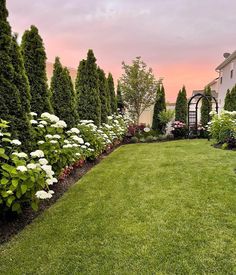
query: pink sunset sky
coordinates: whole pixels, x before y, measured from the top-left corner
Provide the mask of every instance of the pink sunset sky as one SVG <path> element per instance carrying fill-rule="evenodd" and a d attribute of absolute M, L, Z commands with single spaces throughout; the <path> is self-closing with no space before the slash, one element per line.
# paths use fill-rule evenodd
<path fill-rule="evenodd" d="M 53 63 L 55 56 L 60 56 L 62 61 L 65 66 L 76 68 L 81 59 L 85 58 L 88 48 L 93 49 L 99 66 L 107 72 L 111 72 L 116 80 L 122 73 L 122 60 L 129 64 L 136 56 L 140 56 L 152 68 L 156 77 L 163 77 L 167 100 L 171 102 L 175 102 L 178 91 L 184 83 L 189 96 L 194 89 L 201 89 L 217 76 L 215 69 L 223 60 L 223 53 L 236 51 L 236 35 L 235 31 L 236 23 L 236 0 L 98 0 L 43 0 L 39 1 L 25 0 L 7 0 L 7 6 L 10 15 L 9 19 L 13 31 L 20 35 L 33 24 L 37 26 L 44 41 L 48 60 Z"/>

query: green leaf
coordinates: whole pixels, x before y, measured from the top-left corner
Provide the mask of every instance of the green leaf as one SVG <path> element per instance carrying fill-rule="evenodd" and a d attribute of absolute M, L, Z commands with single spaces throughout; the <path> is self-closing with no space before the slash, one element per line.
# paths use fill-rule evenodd
<path fill-rule="evenodd" d="M 21 212 L 21 206 L 19 202 L 15 202 L 12 206 L 12 211 L 19 213 Z"/>
<path fill-rule="evenodd" d="M 9 179 L 5 178 L 4 178 L 1 180 L 1 184 L 4 185 L 8 183 L 9 181 Z"/>
<path fill-rule="evenodd" d="M 32 201 L 31 204 L 32 209 L 35 211 L 39 210 L 38 209 L 38 204 L 34 201 Z"/>
<path fill-rule="evenodd" d="M 15 200 L 15 196 L 11 195 L 13 196 L 10 196 L 7 200 L 6 204 L 9 208 L 14 200 Z"/>
<path fill-rule="evenodd" d="M 22 194 L 20 189 L 18 189 L 16 193 L 16 196 L 19 200 L 21 198 Z"/>
<path fill-rule="evenodd" d="M 17 173 L 17 172 L 16 168 L 12 166 L 7 164 L 3 164 L 2 167 L 2 169 L 6 171 L 11 175 L 16 175 Z"/>
<path fill-rule="evenodd" d="M 11 140 L 7 138 L 2 138 L 2 141 L 5 142 L 11 142 Z"/>
<path fill-rule="evenodd" d="M 12 185 L 15 187 L 17 187 L 19 182 L 19 179 L 13 179 L 12 181 Z"/>
<path fill-rule="evenodd" d="M 26 184 L 22 184 L 21 187 L 21 189 L 22 195 L 26 193 L 27 189 L 28 189 Z"/>

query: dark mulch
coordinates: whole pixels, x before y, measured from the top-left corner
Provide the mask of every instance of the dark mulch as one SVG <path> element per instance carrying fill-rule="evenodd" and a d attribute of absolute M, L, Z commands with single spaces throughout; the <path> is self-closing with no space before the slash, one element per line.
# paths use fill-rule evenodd
<path fill-rule="evenodd" d="M 68 190 L 70 186 L 74 184 L 93 167 L 99 163 L 103 159 L 122 144 L 120 144 L 115 146 L 107 152 L 103 153 L 98 159 L 91 161 L 86 161 L 83 166 L 75 169 L 72 172 L 65 180 L 59 182 L 50 188 L 52 190 L 55 192 L 52 198 L 49 200 L 42 201 L 37 212 L 34 212 L 30 207 L 26 207 L 20 215 L 12 214 L 0 219 L 0 244 L 4 243 L 8 241 L 15 235 L 22 230 L 25 226 L 29 224 L 46 209 L 48 208 L 58 200 Z"/>

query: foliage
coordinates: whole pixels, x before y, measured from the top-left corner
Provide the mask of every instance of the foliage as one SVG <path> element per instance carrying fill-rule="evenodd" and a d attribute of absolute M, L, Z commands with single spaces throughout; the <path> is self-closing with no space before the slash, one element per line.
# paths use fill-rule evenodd
<path fill-rule="evenodd" d="M 75 101 L 75 95 L 73 86 L 71 78 L 67 69 L 62 67 L 62 65 L 59 59 L 59 57 L 56 57 L 54 65 L 53 75 L 51 81 L 50 90 L 51 88 L 52 100 L 52 104 L 54 111 L 55 115 L 60 116 L 61 119 L 65 121 L 69 128 L 71 128 L 75 126 L 78 119 L 76 110 Z"/>
<path fill-rule="evenodd" d="M 180 121 L 174 121 L 172 125 L 172 133 L 175 139 L 176 138 L 183 138 L 187 137 L 188 129 L 185 123 L 184 123 Z"/>
<path fill-rule="evenodd" d="M 165 92 L 164 86 L 162 85 L 158 85 L 156 96 L 156 101 L 155 101 L 153 117 L 152 126 L 153 129 L 158 131 L 160 133 L 164 133 L 166 125 L 167 124 L 163 121 L 161 121 L 160 116 L 161 112 L 166 111 Z"/>
<path fill-rule="evenodd" d="M 26 74 L 20 49 L 20 47 L 17 42 L 17 35 L 12 36 L 11 50 L 11 54 L 12 62 L 14 70 L 14 76 L 13 81 L 17 88 L 19 93 L 20 103 L 20 108 L 16 118 L 14 118 L 15 122 L 15 127 L 17 131 L 17 136 L 21 138 L 22 143 L 21 148 L 25 150 L 29 150 L 31 145 L 30 143 L 31 139 L 31 129 L 29 121 L 30 105 L 30 98 L 31 100 L 29 83 Z"/>
<path fill-rule="evenodd" d="M 120 113 L 124 113 L 125 103 L 124 105 L 123 98 L 121 88 L 120 81 L 118 81 L 117 90 L 117 98 L 116 96 L 117 100 L 116 98 L 117 104 L 117 108 Z"/>
<path fill-rule="evenodd" d="M 38 30 L 35 26 L 31 26 L 30 30 L 26 30 L 23 35 L 21 45 L 24 64 L 26 72 L 29 82 L 30 86 L 31 100 L 30 104 L 31 106 L 31 110 L 40 114 L 44 112 L 52 112 L 52 109 L 50 101 L 50 95 L 48 89 L 46 73 L 46 55 L 45 50 L 41 36 L 39 34 Z"/>
<path fill-rule="evenodd" d="M 236 111 L 236 84 L 232 89 L 230 93 L 230 98 L 231 102 L 230 107 L 231 105 L 231 111 Z"/>
<path fill-rule="evenodd" d="M 109 73 L 107 79 L 107 85 L 109 96 L 110 103 L 111 113 L 116 113 L 117 111 L 117 104 L 115 92 L 114 81 L 111 73 Z"/>
<path fill-rule="evenodd" d="M 226 95 L 224 105 L 224 110 L 230 111 L 234 111 L 232 110 L 231 99 L 231 93 L 229 89 L 228 88 Z"/>
<path fill-rule="evenodd" d="M 130 113 L 137 124 L 139 124 L 139 119 L 144 110 L 153 105 L 155 101 L 156 91 L 157 85 L 157 81 L 156 81 L 151 68 L 147 69 L 147 65 L 141 60 L 141 57 L 138 57 L 134 60 L 133 60 L 131 65 L 128 65 L 123 62 L 123 66 L 124 72 L 120 80 L 120 83 L 123 94 L 123 99 Z"/>
<path fill-rule="evenodd" d="M 98 86 L 98 81 L 97 70 L 96 59 L 92 50 L 91 49 L 88 51 L 86 63 L 84 59 L 80 64 L 78 72 L 77 81 L 76 88 L 77 86 L 78 100 L 78 107 L 79 115 L 80 119 L 85 120 L 93 120 L 95 124 L 99 126 L 101 121 L 101 103 L 99 95 Z M 82 74 L 84 75 L 79 75 Z"/>
<path fill-rule="evenodd" d="M 212 109 L 211 96 L 211 89 L 210 87 L 206 87 L 204 91 L 204 95 L 209 99 L 204 98 L 204 97 L 202 98 L 201 113 L 201 124 L 204 126 L 202 127 L 206 126 L 210 118 L 209 112 L 210 113 Z"/>
<path fill-rule="evenodd" d="M 101 121 L 102 123 L 106 123 L 107 121 L 107 116 L 109 115 L 108 110 L 108 99 L 107 101 L 108 96 L 107 92 L 108 92 L 106 85 L 106 77 L 104 71 L 98 67 L 97 71 L 98 77 L 98 87 L 99 95 L 101 103 Z"/>
<path fill-rule="evenodd" d="M 236 145 L 236 111 L 228 112 L 230 111 L 224 111 L 224 110 L 218 115 L 213 112 L 210 114 L 213 114 L 212 120 L 208 123 L 208 130 L 211 136 L 211 137 L 215 139 L 217 143 L 223 144 L 224 143 L 228 143 L 231 147 L 235 147 Z"/>
<path fill-rule="evenodd" d="M 9 127 L 8 122 L 1 120 L 0 127 L 0 145 L 1 143 L 0 152 L 0 172 L 1 176 L 0 187 L 0 213 L 9 210 L 20 213 L 22 209 L 22 205 L 28 203 L 35 210 L 37 210 L 39 199 L 36 195 L 39 190 L 44 189 L 43 195 L 47 198 L 51 198 L 53 192 L 49 190 L 49 185 L 57 180 L 53 176 L 54 173 L 49 165 L 45 166 L 40 164 L 40 160 L 48 161 L 43 159 L 44 155 L 43 152 L 40 152 L 42 158 L 36 157 L 32 153 L 29 155 L 19 150 L 21 143 L 19 140 L 11 140 L 11 134 L 6 130 Z"/>
<path fill-rule="evenodd" d="M 131 136 L 130 143 L 138 143 L 139 139 L 135 136 L 133 136 L 132 138 Z"/>
<path fill-rule="evenodd" d="M 13 50 L 12 43 L 11 28 L 7 20 L 8 14 L 6 7 L 6 0 L 0 1 L 0 116 L 2 119 L 10 121 L 11 123 L 10 125 L 13 136 L 16 137 L 17 135 L 17 118 L 20 114 L 21 109 L 20 104 L 20 95 L 15 82 L 14 81 L 15 76 L 15 71 L 13 65 Z"/>
<path fill-rule="evenodd" d="M 179 91 L 176 102 L 175 111 L 175 119 L 176 121 L 180 121 L 184 123 L 188 122 L 187 121 L 187 98 L 185 86 L 183 86 L 183 88 Z"/>

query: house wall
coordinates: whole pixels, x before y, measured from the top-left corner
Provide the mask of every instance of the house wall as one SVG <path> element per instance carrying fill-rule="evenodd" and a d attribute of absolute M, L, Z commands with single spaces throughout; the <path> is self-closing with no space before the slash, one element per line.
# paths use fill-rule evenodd
<path fill-rule="evenodd" d="M 232 89 L 233 87 L 236 83 L 236 59 L 231 62 L 232 63 L 227 64 L 224 68 L 220 70 L 219 74 L 218 87 L 218 98 L 219 108 L 220 112 L 223 108 L 224 106 L 224 101 L 227 91 L 227 89 Z M 231 79 L 230 73 L 233 68 L 233 76 Z M 221 81 L 221 76 L 222 78 L 222 84 Z"/>

